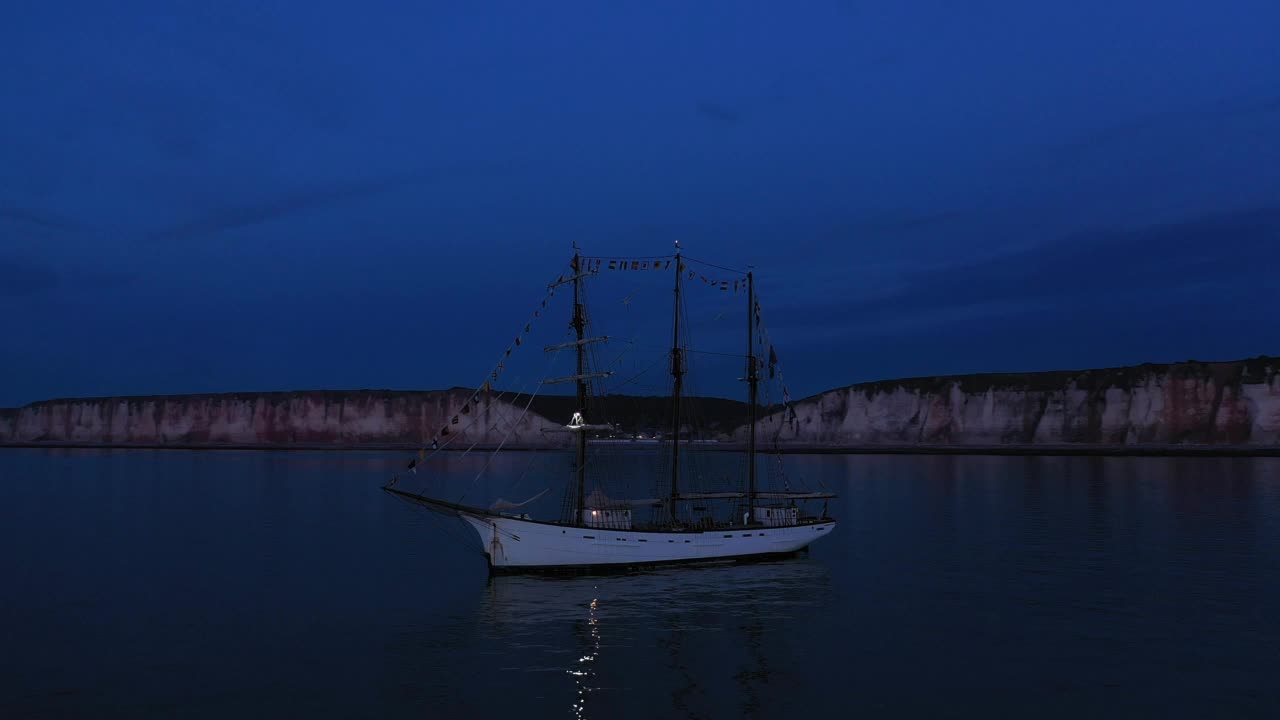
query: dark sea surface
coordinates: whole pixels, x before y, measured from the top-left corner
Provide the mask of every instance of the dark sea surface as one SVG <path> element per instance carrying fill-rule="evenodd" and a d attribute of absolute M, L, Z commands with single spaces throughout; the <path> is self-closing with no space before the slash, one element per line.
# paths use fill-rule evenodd
<path fill-rule="evenodd" d="M 843 494 L 830 508 L 842 524 L 807 555 L 788 561 L 578 578 L 489 577 L 470 530 L 378 491 L 402 456 L 368 453 L 10 450 L 0 451 L 0 718 L 457 717 L 661 718 L 810 717 L 1280 718 L 1280 458 L 1138 458 L 821 455 L 787 457 L 788 467 Z M 508 453 L 482 473 L 485 457 L 449 458 L 402 482 L 491 501 L 501 480 L 521 477 L 512 499 L 530 497 L 541 483 L 524 453 Z"/>

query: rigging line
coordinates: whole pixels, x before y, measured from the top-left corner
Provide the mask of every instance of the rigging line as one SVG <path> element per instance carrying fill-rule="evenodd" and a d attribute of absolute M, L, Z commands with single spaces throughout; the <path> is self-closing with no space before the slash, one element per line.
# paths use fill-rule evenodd
<path fill-rule="evenodd" d="M 606 412 L 607 408 L 604 399 L 607 377 L 601 377 L 588 380 L 588 396 L 594 408 L 591 413 L 596 416 L 598 421 L 599 417 L 608 417 Z M 606 366 L 599 361 L 599 353 L 592 347 L 588 352 L 587 366 L 602 372 Z"/>
<path fill-rule="evenodd" d="M 508 431 L 499 445 L 489 456 L 484 465 L 473 479 L 471 483 L 457 502 L 461 504 L 462 500 L 478 480 L 487 470 L 491 464 L 493 459 L 502 449 L 514 431 L 516 426 L 514 425 Z M 517 418 L 516 425 L 524 418 L 541 388 L 542 384 L 540 383 L 531 394 L 529 400 L 519 418 Z M 560 351 L 556 351 L 556 356 Z"/>
<path fill-rule="evenodd" d="M 736 353 L 727 353 L 714 351 L 691 349 L 693 348 L 684 348 L 685 353 L 708 355 L 713 355 L 737 358 L 746 358 L 746 354 Z M 668 346 L 655 345 L 644 343 L 640 343 L 633 341 L 622 341 L 618 344 L 629 344 L 643 348 L 661 350 L 671 350 Z"/>
<path fill-rule="evenodd" d="M 617 383 L 609 383 L 607 378 L 599 378 L 590 383 L 590 390 L 593 397 L 593 408 L 591 412 L 598 418 L 608 419 L 613 417 L 609 411 L 609 402 L 605 399 L 611 386 Z M 636 348 L 624 342 L 616 357 L 607 365 L 600 363 L 600 356 L 606 350 L 604 346 L 592 346 L 588 348 L 591 366 L 597 370 L 616 367 L 621 370 L 624 360 Z M 635 325 L 635 315 L 630 314 L 630 304 L 628 308 L 627 316 L 632 319 L 632 325 Z M 591 288 L 584 286 L 584 295 L 591 295 Z M 636 327 L 631 327 L 632 338 Z"/>
<path fill-rule="evenodd" d="M 468 549 L 476 549 L 483 553 L 483 544 L 477 549 L 474 541 L 475 535 L 471 533 L 460 533 L 464 529 L 457 526 L 454 518 L 439 515 L 435 512 L 427 512 L 418 514 L 427 516 L 427 523 L 438 523 L 443 532 L 451 541 L 456 542 Z"/>
<path fill-rule="evenodd" d="M 467 422 L 462 427 L 455 431 L 451 430 L 448 439 L 440 443 L 438 449 L 425 456 L 427 458 L 433 457 L 438 454 L 445 451 L 452 443 L 461 439 L 471 428 L 479 426 L 478 420 L 480 412 L 477 408 L 467 414 Z M 509 394 L 518 397 L 518 393 L 504 390 L 490 397 L 486 409 L 491 411 L 501 416 L 505 415 L 505 407 L 511 403 L 505 399 Z M 467 403 L 471 402 L 469 397 Z"/>
<path fill-rule="evenodd" d="M 686 416 L 695 434 L 700 434 L 704 426 L 703 417 L 704 411 L 703 402 L 692 399 L 700 396 L 699 389 L 701 375 L 697 368 L 697 363 L 692 359 L 688 360 L 686 373 L 690 402 L 688 403 Z M 688 306 L 682 307 L 683 325 L 685 329 L 686 347 L 692 343 L 692 336 L 694 331 L 693 324 L 690 320 Z"/>
<path fill-rule="evenodd" d="M 493 409 L 499 417 L 499 421 L 511 427 L 510 417 L 508 413 L 508 406 L 519 402 L 524 393 L 523 374 L 515 378 L 514 388 L 499 391 L 496 398 L 503 399 L 510 395 L 510 401 L 496 405 Z M 547 370 L 554 362 L 563 348 L 557 348 L 547 359 L 543 372 L 530 382 L 539 381 L 546 376 Z"/>
<path fill-rule="evenodd" d="M 664 259 L 674 259 L 674 254 L 668 254 L 664 255 L 638 256 L 635 255 L 617 256 L 592 256 L 584 255 L 580 257 L 585 260 L 641 260 Z"/>
<path fill-rule="evenodd" d="M 508 432 L 513 432 L 522 418 L 523 414 L 513 423 L 510 419 L 508 412 L 509 407 L 498 407 L 499 420 L 508 426 Z M 564 348 L 560 348 L 551 353 L 547 359 L 540 377 L 545 378 L 550 368 Z M 514 406 L 525 393 L 517 390 L 513 395 L 511 402 L 506 404 L 508 406 Z M 532 398 L 536 393 L 537 389 L 541 387 L 542 382 L 540 378 L 533 386 L 530 397 L 530 402 L 532 402 Z M 519 390 L 523 390 L 523 385 L 521 385 Z M 497 424 L 493 425 L 496 429 Z"/>
<path fill-rule="evenodd" d="M 459 430 L 450 432 L 450 438 L 442 443 L 440 449 L 442 450 L 456 440 L 460 439 L 463 434 L 478 422 L 479 411 L 474 409 L 467 413 L 467 421 Z M 509 394 L 518 397 L 519 392 L 511 390 L 502 390 L 492 394 L 489 399 L 489 409 L 502 414 L 504 405 L 510 402 L 504 402 Z M 471 403 L 473 395 L 467 398 L 467 403 Z"/>
<path fill-rule="evenodd" d="M 517 382 L 517 389 L 505 394 L 511 394 L 510 400 L 491 409 L 498 415 L 498 422 L 495 422 L 491 429 L 500 429 L 500 425 L 510 428 L 514 426 L 510 418 L 509 411 L 526 394 L 522 383 Z"/>
<path fill-rule="evenodd" d="M 748 271 L 723 266 L 712 263 L 694 258 L 687 255 L 682 255 L 682 259 L 706 266 L 711 267 L 729 272 L 736 273 L 745 276 Z"/>
<path fill-rule="evenodd" d="M 507 395 L 512 395 L 512 400 L 517 402 L 522 393 L 504 390 L 490 397 L 487 409 L 498 415 L 500 421 L 506 423 L 509 427 L 508 433 L 514 431 L 519 421 L 511 423 L 506 409 L 514 403 L 503 401 Z M 466 424 L 456 431 L 451 431 L 449 438 L 441 443 L 439 448 L 423 458 L 431 458 L 442 452 L 456 440 L 460 440 L 464 434 L 471 429 L 480 425 L 478 421 L 480 413 L 478 409 L 473 407 Z M 485 439 L 485 434 L 489 428 L 483 428 L 481 432 L 477 432 L 477 439 L 461 453 L 458 459 L 464 458 Z M 549 367 L 560 351 L 556 350 L 551 356 L 547 363 Z M 423 494 L 426 489 L 424 485 L 418 494 Z M 471 403 L 470 396 L 465 402 Z M 496 423 L 493 427 L 498 428 Z"/>
<path fill-rule="evenodd" d="M 484 380 L 480 386 L 483 387 L 485 383 L 489 382 L 500 366 L 504 365 L 504 360 L 509 356 L 504 352 L 502 357 L 491 369 L 490 373 L 486 375 Z M 539 302 L 539 307 L 533 312 L 525 323 L 519 327 L 523 328 L 526 325 L 531 325 L 535 320 L 541 319 L 541 311 L 544 309 Z M 543 295 L 543 301 L 549 301 L 554 295 L 554 288 Z M 514 344 L 508 346 L 508 349 L 514 347 Z M 525 333 L 521 332 L 517 336 L 521 336 Z M 480 391 L 476 390 L 477 394 Z"/>
<path fill-rule="evenodd" d="M 479 410 L 474 408 L 468 413 L 466 423 L 456 431 L 451 431 L 447 439 L 442 442 L 438 442 L 439 447 L 424 455 L 421 461 L 423 463 L 428 459 L 433 458 L 443 452 L 455 441 L 460 439 L 468 430 L 477 425 Z M 504 413 L 503 406 L 510 403 L 500 402 L 511 392 L 503 390 L 490 397 L 488 407 L 500 414 Z M 476 444 L 472 444 L 460 457 L 464 457 Z M 467 398 L 466 403 L 471 404 L 472 395 Z"/>
<path fill-rule="evenodd" d="M 526 466 L 522 473 L 512 485 L 508 488 L 508 492 L 514 492 L 520 485 L 530 474 L 535 464 L 537 464 L 540 458 L 536 452 L 534 456 Z M 550 490 L 550 486 L 542 491 L 544 493 Z"/>
<path fill-rule="evenodd" d="M 492 380 L 498 369 L 510 355 L 504 351 L 502 358 L 496 363 L 488 374 L 486 374 L 484 381 L 475 389 L 470 391 L 466 402 L 471 404 L 473 398 L 477 397 L 480 393 L 482 388 Z M 554 288 L 550 288 L 544 295 L 538 307 L 533 313 L 522 327 L 527 326 L 532 324 L 534 320 L 540 319 L 541 310 L 545 309 L 544 305 L 549 302 L 554 295 Z M 439 443 L 439 447 L 431 452 L 430 455 L 423 455 L 421 459 L 424 460 L 428 457 L 433 457 L 437 454 L 442 451 L 458 437 L 452 433 L 453 437 L 443 443 Z M 469 428 L 474 422 L 474 416 L 468 414 L 472 419 L 464 429 Z M 497 396 L 499 400 L 507 391 L 500 391 Z M 438 439 L 438 431 L 437 434 L 433 434 L 433 440 Z M 514 344 L 508 346 L 508 350 L 515 346 Z M 516 337 L 520 337 L 525 334 L 522 332 Z"/>
<path fill-rule="evenodd" d="M 753 309 L 759 321 L 760 333 L 764 346 L 770 350 L 770 357 L 777 357 L 772 351 L 774 346 L 766 324 L 763 319 L 763 310 L 757 292 L 755 305 Z M 794 398 L 790 398 L 784 393 L 781 399 L 781 411 L 783 419 L 774 438 L 775 450 L 777 447 L 779 437 L 789 411 L 794 404 Z M 774 361 L 769 363 L 779 385 L 783 386 L 785 392 L 785 379 L 780 362 Z"/>
<path fill-rule="evenodd" d="M 622 388 L 653 370 L 655 366 L 669 359 L 665 357 L 659 356 L 645 368 L 645 369 L 616 384 L 619 390 Z"/>
<path fill-rule="evenodd" d="M 439 516 L 438 520 L 443 531 L 452 540 L 465 547 L 474 548 L 483 553 L 483 544 L 476 545 L 477 538 L 475 534 L 461 527 L 454 520 L 461 520 L 457 518 Z M 434 518 L 439 514 L 433 511 L 424 514 L 430 518 Z M 421 491 L 416 494 L 419 498 L 426 497 L 425 492 Z M 430 519 L 426 521 L 435 523 L 436 519 Z"/>
<path fill-rule="evenodd" d="M 615 358 L 607 364 L 602 364 L 596 366 L 601 369 L 608 367 L 621 366 L 626 356 L 634 350 L 636 346 L 631 343 L 623 343 L 625 347 L 621 349 Z M 599 384 L 604 385 L 604 381 L 602 378 Z M 593 360 L 596 356 L 593 350 L 592 354 Z"/>

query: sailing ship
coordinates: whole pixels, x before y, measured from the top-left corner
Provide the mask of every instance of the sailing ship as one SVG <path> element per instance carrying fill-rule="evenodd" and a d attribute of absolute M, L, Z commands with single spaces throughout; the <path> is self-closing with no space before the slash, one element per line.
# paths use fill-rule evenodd
<path fill-rule="evenodd" d="M 781 423 L 797 421 L 784 387 L 781 402 L 761 408 L 761 386 L 779 377 L 776 352 L 766 340 L 753 271 L 734 271 L 734 280 L 715 280 L 697 272 L 677 241 L 673 255 L 638 260 L 585 256 L 576 246 L 568 270 L 547 286 L 550 297 L 561 287 L 572 286 L 572 299 L 565 340 L 543 348 L 547 353 L 571 352 L 573 362 L 570 375 L 538 379 L 535 393 L 545 387 L 573 383 L 575 408 L 559 431 L 566 434 L 570 453 L 559 518 L 537 519 L 519 510 L 547 492 L 518 504 L 500 499 L 486 508 L 397 487 L 398 476 L 382 488 L 394 496 L 436 512 L 461 518 L 477 534 L 491 573 L 604 571 L 673 564 L 734 562 L 793 556 L 835 529 L 836 521 L 827 514 L 827 501 L 837 496 L 826 489 L 793 489 L 794 479 L 786 474 L 777 443 Z M 607 420 L 604 400 L 614 371 L 592 365 L 598 349 L 615 339 L 608 335 L 593 335 L 586 288 L 608 270 L 656 269 L 673 282 L 674 300 L 669 347 L 662 349 L 669 384 L 669 424 L 656 443 L 639 449 L 618 442 L 619 426 Z M 745 296 L 745 355 L 745 376 L 747 418 L 730 450 L 744 460 L 735 476 L 715 472 L 710 487 L 704 473 L 691 473 L 691 453 L 708 452 L 726 455 L 725 449 L 692 436 L 685 421 L 695 398 L 686 395 L 692 349 L 685 326 L 686 283 L 700 282 L 720 291 L 734 290 L 732 297 Z M 447 451 L 451 425 L 446 425 L 407 467 L 413 471 L 431 455 Z M 647 497 L 622 497 L 622 476 L 642 472 L 639 482 Z M 470 398 L 477 408 L 482 396 L 492 395 L 503 363 Z M 758 433 L 771 423 L 776 426 L 772 451 L 760 452 Z M 656 469 L 647 470 L 640 453 L 655 461 Z M 602 460 L 611 455 L 621 462 L 612 467 Z M 501 452 L 505 441 L 488 451 Z"/>

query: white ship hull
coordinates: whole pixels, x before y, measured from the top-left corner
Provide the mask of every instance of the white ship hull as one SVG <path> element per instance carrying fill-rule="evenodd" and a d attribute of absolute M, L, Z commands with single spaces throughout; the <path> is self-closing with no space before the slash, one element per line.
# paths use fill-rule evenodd
<path fill-rule="evenodd" d="M 491 568 L 498 572 L 606 569 L 645 565 L 729 561 L 795 553 L 834 530 L 836 522 L 828 521 L 782 527 L 739 527 L 687 532 L 654 532 L 597 528 L 570 527 L 506 517 L 483 516 L 464 513 L 460 515 L 479 535 Z"/>

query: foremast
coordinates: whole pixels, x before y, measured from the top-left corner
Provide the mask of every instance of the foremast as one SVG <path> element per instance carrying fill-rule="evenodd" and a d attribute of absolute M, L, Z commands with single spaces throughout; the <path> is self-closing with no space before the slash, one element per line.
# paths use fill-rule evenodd
<path fill-rule="evenodd" d="M 586 326 L 585 303 L 585 294 L 583 290 L 583 278 L 582 257 L 575 244 L 575 252 L 571 267 L 573 275 L 573 312 L 572 323 L 576 336 L 576 388 L 578 412 L 585 418 L 587 412 L 588 392 L 585 354 L 586 350 L 585 333 Z M 588 433 L 583 430 L 576 433 L 576 451 L 574 469 L 576 494 L 574 523 L 583 524 L 585 517 L 586 479 L 586 464 Z"/>
<path fill-rule="evenodd" d="M 670 497 L 668 505 L 668 514 L 674 524 L 677 519 L 677 504 L 679 497 L 679 469 L 681 396 L 685 371 L 684 355 L 680 340 L 681 290 L 683 268 L 678 240 L 674 260 L 675 272 L 672 346 L 670 355 L 671 371 L 673 378 L 671 425 L 672 440 Z"/>
<path fill-rule="evenodd" d="M 746 499 L 747 503 L 747 522 L 754 522 L 754 508 L 757 490 L 756 445 L 756 432 L 758 389 L 758 361 L 754 354 L 755 307 L 753 277 L 752 271 L 747 272 L 747 352 L 746 356 L 747 364 L 746 380 L 748 384 L 748 430 L 747 453 L 748 483 Z"/>

